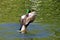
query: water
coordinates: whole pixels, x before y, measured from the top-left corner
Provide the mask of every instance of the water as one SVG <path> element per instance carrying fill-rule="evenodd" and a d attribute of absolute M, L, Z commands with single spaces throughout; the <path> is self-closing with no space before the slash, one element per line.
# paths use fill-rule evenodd
<path fill-rule="evenodd" d="M 36 38 L 47 38 L 54 35 L 54 32 L 51 33 L 50 31 L 46 30 L 46 28 L 49 29 L 51 29 L 47 26 L 50 26 L 48 24 L 44 25 L 43 26 L 37 23 L 33 23 L 29 25 L 27 29 L 28 31 L 28 33 L 24 34 L 19 33 L 17 30 L 19 29 L 20 25 L 17 23 L 8 23 L 4 24 L 0 24 L 0 39 L 3 40 L 17 40 L 24 39 L 28 40 L 29 37 L 30 39 L 33 38 L 33 39 Z"/>

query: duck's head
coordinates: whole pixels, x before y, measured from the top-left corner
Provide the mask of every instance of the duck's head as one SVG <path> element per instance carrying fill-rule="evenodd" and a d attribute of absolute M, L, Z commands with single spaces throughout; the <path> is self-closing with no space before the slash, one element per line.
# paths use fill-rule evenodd
<path fill-rule="evenodd" d="M 26 13 L 36 12 L 34 11 L 36 10 L 30 9 L 32 10 L 27 9 Z"/>
<path fill-rule="evenodd" d="M 26 13 L 30 13 L 32 11 L 28 9 L 27 8 Z"/>

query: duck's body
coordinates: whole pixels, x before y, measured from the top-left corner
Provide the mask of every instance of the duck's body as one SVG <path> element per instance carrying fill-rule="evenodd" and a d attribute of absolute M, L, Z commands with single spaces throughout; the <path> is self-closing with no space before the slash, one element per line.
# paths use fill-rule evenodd
<path fill-rule="evenodd" d="M 34 11 L 32 12 L 29 13 L 29 14 L 21 16 L 21 24 L 20 31 L 24 33 L 27 31 L 27 26 L 35 20 L 36 12 Z"/>

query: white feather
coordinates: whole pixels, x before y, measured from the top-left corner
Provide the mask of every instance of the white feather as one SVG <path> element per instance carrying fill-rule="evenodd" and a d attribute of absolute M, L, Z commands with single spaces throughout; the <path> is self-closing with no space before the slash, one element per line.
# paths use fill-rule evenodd
<path fill-rule="evenodd" d="M 25 30 L 25 26 L 23 25 L 21 29 L 21 31 L 24 31 Z"/>
<path fill-rule="evenodd" d="M 21 19 L 24 19 L 26 15 L 23 15 L 22 14 Z"/>
<path fill-rule="evenodd" d="M 29 12 L 29 17 L 31 17 L 37 14 L 36 13 L 35 11 L 30 13 Z"/>

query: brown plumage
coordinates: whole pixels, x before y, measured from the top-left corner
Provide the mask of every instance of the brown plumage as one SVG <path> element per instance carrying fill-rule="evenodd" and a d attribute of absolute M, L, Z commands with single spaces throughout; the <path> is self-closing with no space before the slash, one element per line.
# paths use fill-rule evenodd
<path fill-rule="evenodd" d="M 29 14 L 21 16 L 21 23 L 20 32 L 25 33 L 27 32 L 27 26 L 35 20 L 36 16 L 36 12 L 34 11 L 30 12 Z"/>

